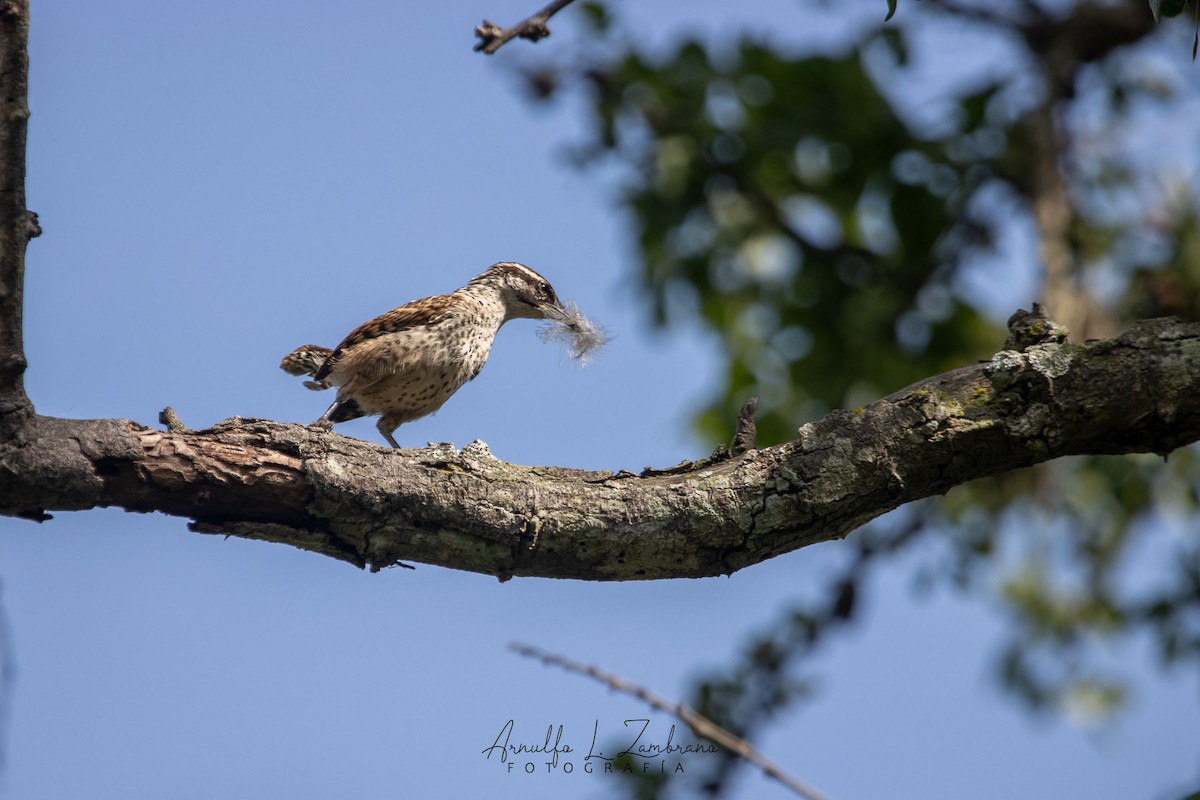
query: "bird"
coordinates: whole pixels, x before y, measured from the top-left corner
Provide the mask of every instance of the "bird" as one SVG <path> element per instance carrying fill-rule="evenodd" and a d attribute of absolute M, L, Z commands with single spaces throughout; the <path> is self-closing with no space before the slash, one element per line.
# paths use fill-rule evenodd
<path fill-rule="evenodd" d="M 289 374 L 313 378 L 304 384 L 314 391 L 337 387 L 336 399 L 313 425 L 329 429 L 336 423 L 378 414 L 377 429 L 393 448 L 400 448 L 393 435 L 398 426 L 436 412 L 459 388 L 477 376 L 487 360 L 496 334 L 504 323 L 516 318 L 545 319 L 571 330 L 586 322 L 573 306 L 564 306 L 549 282 L 530 267 L 514 262 L 497 262 L 454 292 L 414 300 L 369 320 L 351 331 L 335 349 L 309 344 L 297 348 L 282 359 L 279 367 Z"/>

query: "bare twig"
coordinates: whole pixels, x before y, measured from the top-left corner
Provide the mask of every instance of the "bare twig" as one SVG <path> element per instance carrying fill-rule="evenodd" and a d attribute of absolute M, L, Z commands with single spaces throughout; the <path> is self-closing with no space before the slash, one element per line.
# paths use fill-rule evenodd
<path fill-rule="evenodd" d="M 474 46 L 474 51 L 481 51 L 489 55 L 493 54 L 502 46 L 514 38 L 524 38 L 535 42 L 550 35 L 551 32 L 547 24 L 550 19 L 574 0 L 555 0 L 539 11 L 516 25 L 508 28 L 502 28 L 495 23 L 485 19 L 482 24 L 474 30 L 479 42 Z"/>
<path fill-rule="evenodd" d="M 174 434 L 185 434 L 194 433 L 194 431 L 183 424 L 180 418 L 172 407 L 168 406 L 159 414 L 159 422 L 167 427 L 168 431 Z"/>
<path fill-rule="evenodd" d="M 828 800 L 827 796 L 803 782 L 761 754 L 751 745 L 682 703 L 675 703 L 659 696 L 647 689 L 599 667 L 579 662 L 521 643 L 512 643 L 509 648 L 517 654 L 539 660 L 544 664 L 561 668 L 567 671 L 588 676 L 608 686 L 613 690 L 634 696 L 657 710 L 674 715 L 687 724 L 694 734 L 732 752 L 760 769 L 765 775 L 776 780 L 799 796 L 811 800 Z"/>
<path fill-rule="evenodd" d="M 740 455 L 755 448 L 757 444 L 757 435 L 755 417 L 758 401 L 757 395 L 747 399 L 739 413 L 735 435 L 730 446 L 730 452 L 734 455 Z"/>

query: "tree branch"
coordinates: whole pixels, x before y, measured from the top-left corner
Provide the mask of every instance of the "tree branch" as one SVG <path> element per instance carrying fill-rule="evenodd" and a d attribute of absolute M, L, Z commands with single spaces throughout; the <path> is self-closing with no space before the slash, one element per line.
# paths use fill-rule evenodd
<path fill-rule="evenodd" d="M 475 35 L 479 40 L 473 49 L 477 52 L 481 51 L 489 55 L 493 54 L 501 47 L 513 38 L 524 38 L 535 42 L 552 34 L 547 24 L 550 19 L 574 0 L 554 0 L 532 16 L 509 28 L 502 28 L 495 23 L 485 19 L 481 25 L 475 29 Z"/>
<path fill-rule="evenodd" d="M 739 757 L 757 767 L 767 776 L 777 781 L 797 795 L 808 800 L 828 800 L 827 796 L 802 781 L 764 756 L 748 742 L 723 728 L 685 704 L 672 702 L 655 694 L 646 688 L 596 666 L 579 662 L 520 643 L 512 643 L 509 648 L 519 655 L 540 660 L 543 664 L 559 667 L 567 671 L 588 676 L 616 691 L 632 695 L 659 711 L 676 716 L 690 728 L 694 734 L 734 753 Z"/>
<path fill-rule="evenodd" d="M 395 451 L 316 429 L 267 421 L 233 419 L 205 431 L 192 431 L 168 413 L 164 432 L 123 420 L 74 420 L 37 416 L 24 392 L 21 308 L 25 246 L 38 227 L 24 207 L 28 8 L 24 0 L 0 0 L 0 515 L 46 520 L 48 511 L 114 506 L 190 518 L 195 531 L 282 542 L 378 570 L 406 559 L 509 578 L 516 575 L 603 580 L 628 580 L 723 575 L 807 545 L 838 538 L 896 506 L 945 491 L 967 481 L 1071 454 L 1167 452 L 1200 439 L 1200 327 L 1165 319 L 1145 323 L 1115 339 L 1076 345 L 1039 336 L 1040 320 L 1022 317 L 1022 335 L 989 362 L 936 376 L 853 412 L 840 411 L 802 427 L 795 442 L 754 450 L 748 410 L 732 450 L 668 470 L 612 473 L 505 464 L 480 444 Z M 547 16 L 567 4 L 560 1 L 541 12 Z"/>
<path fill-rule="evenodd" d="M 4 0 L 0 5 L 0 440 L 17 440 L 31 425 L 33 408 L 24 390 L 23 377 L 27 365 L 23 350 L 22 319 L 24 264 L 27 241 L 40 233 L 35 217 L 25 208 L 25 146 L 29 111 L 27 103 L 28 69 L 27 44 L 29 18 L 26 0 Z"/>
<path fill-rule="evenodd" d="M 312 428 L 267 421 L 233 419 L 206 431 L 159 432 L 125 420 L 70 420 L 38 416 L 26 447 L 0 442 L 0 513 L 43 520 L 45 511 L 113 506 L 190 517 L 192 530 L 286 543 L 378 570 L 403 559 L 499 576 L 534 576 L 599 580 L 633 580 L 724 575 L 804 546 L 840 537 L 900 504 L 945 492 L 955 485 L 1067 455 L 1170 451 L 1200 438 L 1200 325 L 1159 319 L 1141 324 L 1117 339 L 1080 344 L 1048 341 L 998 353 L 988 362 L 935 376 L 855 411 L 840 411 L 800 428 L 796 441 L 664 473 L 614 473 L 512 465 L 495 459 L 482 443 L 397 451 Z"/>

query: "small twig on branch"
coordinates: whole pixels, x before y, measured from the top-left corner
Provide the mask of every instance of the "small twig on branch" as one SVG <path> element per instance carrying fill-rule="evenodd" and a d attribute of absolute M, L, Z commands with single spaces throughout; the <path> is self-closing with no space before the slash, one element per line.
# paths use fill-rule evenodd
<path fill-rule="evenodd" d="M 173 408 L 168 406 L 160 412 L 159 418 L 159 422 L 167 427 L 168 431 L 174 434 L 187 434 L 194 433 L 193 430 L 184 425 Z"/>
<path fill-rule="evenodd" d="M 547 665 L 559 667 L 567 671 L 588 676 L 606 685 L 613 690 L 634 696 L 657 710 L 674 715 L 688 725 L 695 735 L 729 750 L 760 769 L 765 775 L 776 780 L 799 796 L 811 800 L 828 800 L 827 796 L 806 784 L 758 752 L 753 746 L 682 703 L 674 703 L 653 693 L 647 689 L 594 665 L 579 662 L 521 643 L 512 643 L 509 648 L 519 655 L 536 659 Z"/>
<path fill-rule="evenodd" d="M 758 402 L 757 396 L 751 396 L 744 404 L 739 413 L 735 435 L 730 446 L 730 454 L 740 455 L 757 447 L 757 436 L 755 416 Z"/>
<path fill-rule="evenodd" d="M 489 55 L 493 54 L 502 46 L 514 38 L 523 38 L 535 42 L 550 35 L 551 32 L 547 24 L 550 19 L 574 0 L 554 0 L 532 16 L 509 28 L 502 28 L 495 23 L 485 19 L 481 25 L 475 29 L 475 34 L 479 41 L 474 48 L 475 52 L 481 51 Z"/>

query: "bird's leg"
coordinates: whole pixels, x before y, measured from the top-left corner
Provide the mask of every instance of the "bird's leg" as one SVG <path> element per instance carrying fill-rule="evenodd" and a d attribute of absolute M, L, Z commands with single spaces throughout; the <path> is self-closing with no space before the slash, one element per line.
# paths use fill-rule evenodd
<path fill-rule="evenodd" d="M 400 447 L 394 438 L 392 434 L 395 429 L 400 426 L 394 424 L 384 415 L 377 424 L 377 428 L 382 435 L 394 449 L 400 449 Z"/>
<path fill-rule="evenodd" d="M 332 430 L 333 424 L 329 418 L 332 413 L 339 403 L 339 401 L 335 400 L 322 416 L 312 423 L 311 422 L 310 427 L 319 427 L 328 430 Z"/>

